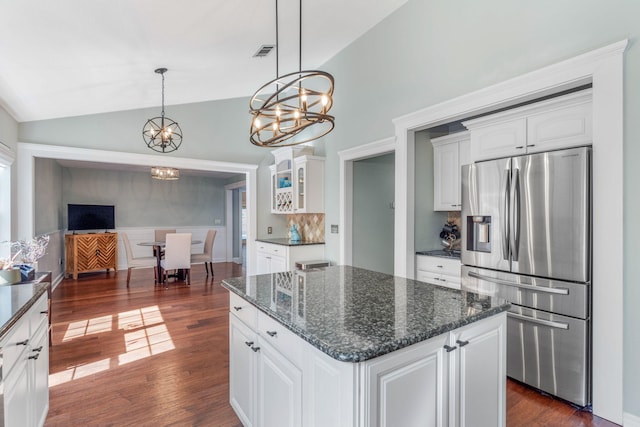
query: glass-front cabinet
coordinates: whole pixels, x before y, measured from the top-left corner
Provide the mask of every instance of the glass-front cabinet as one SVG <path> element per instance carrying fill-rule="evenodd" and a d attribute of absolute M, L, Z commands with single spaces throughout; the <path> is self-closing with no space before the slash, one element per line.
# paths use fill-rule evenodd
<path fill-rule="evenodd" d="M 275 158 L 275 164 L 270 166 L 271 174 L 271 198 L 272 202 L 271 213 L 324 213 L 324 158 L 313 155 L 313 147 L 305 146 L 297 146 L 295 147 L 285 147 L 272 151 Z"/>

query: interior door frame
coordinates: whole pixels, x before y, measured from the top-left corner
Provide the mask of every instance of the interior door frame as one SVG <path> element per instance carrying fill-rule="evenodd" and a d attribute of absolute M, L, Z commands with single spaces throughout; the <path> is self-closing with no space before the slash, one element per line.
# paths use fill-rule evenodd
<path fill-rule="evenodd" d="M 339 233 L 340 249 L 339 261 L 341 265 L 351 265 L 353 258 L 353 240 L 352 236 L 353 224 L 353 162 L 392 153 L 395 153 L 396 147 L 395 137 L 391 137 L 343 150 L 338 152 L 340 167 L 340 219 L 339 224 L 342 229 Z"/>
<path fill-rule="evenodd" d="M 415 274 L 414 209 L 414 168 L 415 132 L 532 100 L 589 84 L 593 86 L 593 199 L 599 201 L 593 205 L 592 227 L 593 249 L 592 282 L 593 302 L 592 322 L 593 336 L 593 382 L 592 387 L 593 413 L 618 424 L 623 424 L 623 348 L 624 238 L 611 241 L 609 224 L 624 224 L 623 168 L 624 134 L 624 53 L 629 41 L 625 39 L 502 82 L 394 119 L 396 142 L 396 169 L 394 275 L 413 278 Z"/>
<path fill-rule="evenodd" d="M 246 187 L 246 180 L 242 180 L 231 184 L 225 185 L 226 205 L 226 216 L 225 221 L 227 225 L 226 229 L 227 239 L 226 238 L 227 244 L 227 262 L 231 262 L 242 263 L 241 256 L 238 262 L 233 255 L 233 242 L 238 233 L 234 234 L 233 225 L 233 218 L 234 214 L 233 205 L 233 192 L 234 190 Z"/>
<path fill-rule="evenodd" d="M 247 256 L 245 270 L 249 275 L 253 270 L 255 255 L 255 237 L 257 237 L 257 173 L 258 165 L 207 160 L 182 157 L 173 157 L 169 158 L 158 155 L 111 151 L 73 147 L 18 142 L 17 147 L 17 170 L 18 174 L 17 187 L 18 193 L 18 239 L 29 239 L 34 236 L 35 228 L 35 158 L 40 158 L 72 160 L 112 164 L 119 164 L 140 165 L 149 167 L 156 166 L 167 166 L 193 170 L 214 171 L 244 174 L 247 194 L 248 223 L 247 238 Z"/>

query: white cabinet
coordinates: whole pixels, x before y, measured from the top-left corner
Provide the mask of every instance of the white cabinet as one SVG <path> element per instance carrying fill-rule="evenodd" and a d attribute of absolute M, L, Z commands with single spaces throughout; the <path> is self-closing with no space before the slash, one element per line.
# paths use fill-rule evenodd
<path fill-rule="evenodd" d="M 341 426 L 346 427 L 361 426 L 407 426 L 493 427 L 505 425 L 506 352 L 505 343 L 506 314 L 502 313 L 373 359 L 358 363 L 342 362 L 331 358 L 296 335 L 280 323 L 231 292 L 230 303 L 230 402 L 244 426 Z"/>
<path fill-rule="evenodd" d="M 461 289 L 461 261 L 457 258 L 447 258 L 434 256 L 420 255 L 416 255 L 416 280 L 456 289 Z"/>
<path fill-rule="evenodd" d="M 415 426 L 492 427 L 505 426 L 506 349 L 505 338 L 506 315 L 503 313 L 378 358 L 365 362 L 364 369 L 366 413 L 363 425 L 386 427 L 399 426 L 408 427 Z"/>
<path fill-rule="evenodd" d="M 302 425 L 302 374 L 300 369 L 274 348 L 267 343 L 265 338 L 258 336 L 258 377 L 257 381 L 258 391 L 258 412 L 257 425 L 267 427 L 298 427 Z"/>
<path fill-rule="evenodd" d="M 461 210 L 461 166 L 470 162 L 470 137 L 468 132 L 463 132 L 432 139 L 434 154 L 434 211 L 457 211 Z"/>
<path fill-rule="evenodd" d="M 313 147 L 307 146 L 297 146 L 295 147 L 285 147 L 272 151 L 276 163 L 270 167 L 271 175 L 271 212 L 280 214 L 297 213 L 324 213 L 324 158 L 313 156 Z"/>
<path fill-rule="evenodd" d="M 256 265 L 256 274 L 265 274 L 295 270 L 295 263 L 299 261 L 306 261 L 324 258 L 324 244 L 307 244 L 290 246 L 258 241 L 256 251 L 257 262 Z"/>
<path fill-rule="evenodd" d="M 471 161 L 477 161 L 540 152 L 592 144 L 592 90 L 588 89 L 538 102 L 463 122 L 463 125 L 469 129 L 471 137 Z"/>
<path fill-rule="evenodd" d="M 449 370 L 450 374 L 449 393 L 450 398 L 449 407 L 451 416 L 449 425 L 462 427 L 491 426 L 505 426 L 506 402 L 506 323 L 506 313 L 481 322 L 473 323 L 455 331 L 450 335 L 451 341 L 448 348 L 455 348 L 449 352 L 450 358 Z"/>
<path fill-rule="evenodd" d="M 230 314 L 229 345 L 229 357 L 230 363 L 229 367 L 230 383 L 230 403 L 242 423 L 246 427 L 255 426 L 256 398 L 255 393 L 257 380 L 255 354 L 253 350 L 253 346 L 257 346 L 256 341 L 255 332 L 252 330 L 234 315 Z"/>
<path fill-rule="evenodd" d="M 48 409 L 48 377 L 49 373 L 48 320 L 48 302 L 46 292 L 38 300 L 17 322 L 6 334 L 0 343 L 3 355 L 2 366 L 4 386 L 4 425 L 9 427 L 16 426 L 43 426 Z"/>
<path fill-rule="evenodd" d="M 230 322 L 230 402 L 244 426 L 283 427 L 296 427 L 302 425 L 302 376 L 299 357 L 296 365 L 289 359 L 301 349 L 298 345 L 292 346 L 287 342 L 287 331 L 271 327 L 268 321 L 258 321 L 257 331 L 242 321 L 232 306 L 229 318 Z M 244 313 L 250 312 L 256 308 L 243 307 Z"/>
<path fill-rule="evenodd" d="M 364 377 L 365 383 L 364 398 L 367 403 L 363 425 L 384 427 L 405 426 L 447 426 L 448 409 L 448 355 L 443 347 L 448 344 L 450 339 L 448 333 L 399 351 L 366 362 Z"/>
<path fill-rule="evenodd" d="M 312 156 L 302 156 L 294 159 L 295 173 L 295 213 L 324 213 L 324 158 Z"/>

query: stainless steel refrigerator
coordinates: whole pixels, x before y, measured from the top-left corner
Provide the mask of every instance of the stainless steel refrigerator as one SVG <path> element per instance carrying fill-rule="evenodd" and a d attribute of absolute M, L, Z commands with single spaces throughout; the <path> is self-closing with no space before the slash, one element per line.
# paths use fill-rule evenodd
<path fill-rule="evenodd" d="M 501 296 L 512 303 L 508 314 L 507 339 L 507 372 L 508 376 L 581 406 L 589 405 L 591 401 L 591 249 L 590 147 L 576 148 L 487 161 L 464 166 L 462 170 L 462 288 L 484 294 Z"/>

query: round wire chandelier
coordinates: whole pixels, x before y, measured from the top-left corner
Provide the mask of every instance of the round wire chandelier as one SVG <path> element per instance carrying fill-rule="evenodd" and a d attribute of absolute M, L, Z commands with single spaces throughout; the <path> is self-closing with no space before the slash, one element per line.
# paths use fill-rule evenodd
<path fill-rule="evenodd" d="M 161 116 L 150 119 L 146 122 L 143 128 L 143 138 L 148 147 L 156 152 L 166 153 L 174 151 L 178 149 L 182 142 L 182 132 L 180 127 L 177 122 L 165 116 L 164 105 L 164 74 L 168 68 L 159 68 L 154 71 L 162 76 L 162 107 Z"/>
<path fill-rule="evenodd" d="M 250 133 L 250 141 L 255 145 L 265 147 L 278 147 L 295 145 L 311 141 L 320 138 L 333 130 L 335 118 L 327 113 L 333 105 L 334 77 L 325 71 L 311 70 L 302 71 L 301 64 L 302 36 L 302 0 L 299 3 L 299 71 L 279 76 L 278 63 L 278 52 L 279 48 L 278 33 L 278 0 L 276 0 L 276 78 L 262 86 L 250 99 L 250 111 L 252 118 Z"/>

